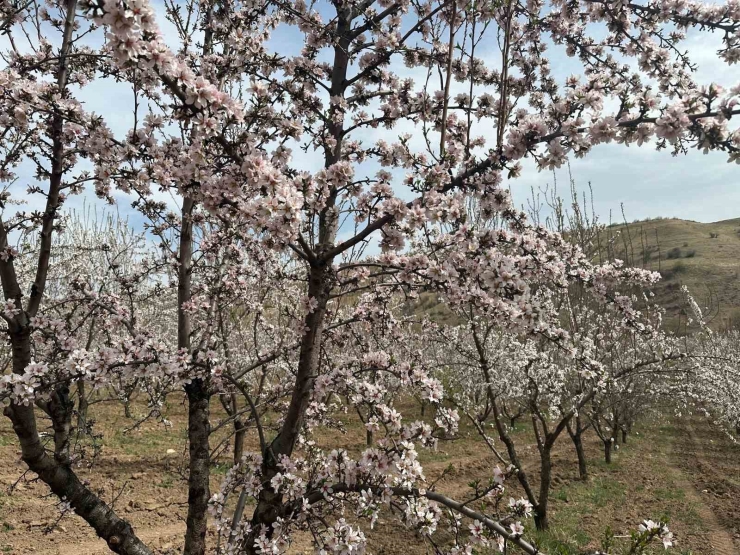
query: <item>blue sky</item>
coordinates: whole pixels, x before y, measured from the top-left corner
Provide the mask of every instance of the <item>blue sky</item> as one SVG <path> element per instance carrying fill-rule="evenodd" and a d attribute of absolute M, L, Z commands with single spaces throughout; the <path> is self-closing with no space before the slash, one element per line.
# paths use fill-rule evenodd
<path fill-rule="evenodd" d="M 727 163 L 726 156 L 721 153 L 702 154 L 699 150 L 675 157 L 666 151 L 658 152 L 648 148 L 638 148 L 612 144 L 597 146 L 587 158 L 571 161 L 572 175 L 579 189 L 586 191 L 590 182 L 594 196 L 594 206 L 602 221 L 608 221 L 610 210 L 617 221 L 622 221 L 621 204 L 628 220 L 662 216 L 709 222 L 740 217 L 740 165 Z M 552 173 L 539 173 L 532 168 L 511 186 L 515 201 L 520 204 L 526 202 L 532 187 L 536 189 L 552 185 L 554 178 Z M 556 171 L 558 189 L 566 196 L 569 178 L 567 167 Z"/>

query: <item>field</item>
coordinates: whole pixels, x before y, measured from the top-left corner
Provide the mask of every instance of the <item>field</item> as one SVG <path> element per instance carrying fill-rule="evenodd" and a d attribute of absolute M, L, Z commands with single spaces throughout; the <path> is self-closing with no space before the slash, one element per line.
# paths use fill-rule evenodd
<path fill-rule="evenodd" d="M 740 553 L 740 447 L 700 416 L 678 419 L 657 416 L 639 423 L 625 445 L 620 445 L 610 466 L 601 461 L 601 444 L 590 434 L 587 444 L 591 478 L 586 482 L 579 481 L 573 448 L 567 435 L 559 440 L 555 451 L 552 532 L 535 536 L 543 549 L 564 555 L 597 548 L 608 526 L 618 538 L 635 529 L 643 518 L 666 519 L 677 540 L 674 553 L 704 555 L 730 555 Z M 80 478 L 89 479 L 97 492 L 134 525 L 138 534 L 160 554 L 178 553 L 184 527 L 186 492 L 182 458 L 186 449 L 184 405 L 173 397 L 169 400 L 167 417 L 173 422 L 171 429 L 150 421 L 135 431 L 125 432 L 135 421 L 124 418 L 120 405 L 94 405 L 92 410 L 105 445 L 91 470 L 80 470 Z M 106 547 L 76 515 L 65 515 L 62 519 L 46 488 L 27 475 L 20 479 L 24 468 L 7 419 L 0 422 L 0 553 L 51 555 L 94 555 L 108 553 Z M 427 477 L 433 479 L 448 470 L 436 489 L 449 494 L 462 493 L 471 479 L 487 474 L 494 463 L 468 428 L 461 427 L 461 439 L 441 445 L 437 452 L 421 452 Z M 412 534 L 396 527 L 390 535 L 384 517 L 370 534 L 370 553 L 391 555 L 425 553 L 425 546 Z M 364 435 L 356 422 L 351 422 L 337 446 L 356 453 L 364 443 Z M 525 470 L 536 473 L 534 442 L 528 442 L 529 448 L 523 451 Z M 308 543 L 300 538 L 291 546 L 291 553 L 312 553 Z M 212 488 L 216 489 L 227 464 L 217 464 L 213 469 Z M 530 434 L 527 425 L 517 424 L 516 436 Z M 509 481 L 510 495 L 517 495 L 515 482 Z M 214 413 L 211 420 L 217 425 L 220 414 Z M 222 454 L 221 462 L 229 461 L 229 453 Z M 408 406 L 406 412 L 413 413 L 418 407 Z"/>
<path fill-rule="evenodd" d="M 656 300 L 668 311 L 668 328 L 681 330 L 678 316 L 683 306 L 683 296 L 680 292 L 680 285 L 686 285 L 706 311 L 708 320 L 714 329 L 736 327 L 740 322 L 740 279 L 737 262 L 740 258 L 740 218 L 710 223 L 703 223 L 671 218 L 661 218 L 632 223 L 628 225 L 618 224 L 611 226 L 606 232 L 612 236 L 615 255 L 637 266 L 660 272 L 663 279 L 656 289 Z"/>

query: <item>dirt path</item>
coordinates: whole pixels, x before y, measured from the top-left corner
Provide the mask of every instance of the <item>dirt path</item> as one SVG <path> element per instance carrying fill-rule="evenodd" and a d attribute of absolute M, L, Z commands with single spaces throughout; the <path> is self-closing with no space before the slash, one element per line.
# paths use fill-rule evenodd
<path fill-rule="evenodd" d="M 740 498 L 740 489 L 737 482 L 732 480 L 725 465 L 734 458 L 728 451 L 736 446 L 727 446 L 726 438 L 716 436 L 717 430 L 709 427 L 706 420 L 686 419 L 681 421 L 680 428 L 682 432 L 673 445 L 674 454 L 668 459 L 676 471 L 676 480 L 684 483 L 685 490 L 696 503 L 696 510 L 706 529 L 712 548 L 712 553 L 716 555 L 740 555 L 740 509 L 738 502 Z M 702 428 L 697 434 L 697 426 Z"/>
<path fill-rule="evenodd" d="M 702 523 L 712 549 L 711 553 L 714 555 L 740 555 L 740 551 L 735 548 L 732 535 L 720 524 L 714 512 L 706 503 L 705 495 L 695 489 L 695 488 L 686 477 L 682 469 L 678 468 L 674 468 L 675 471 L 674 478 L 675 483 L 685 491 L 687 500 L 695 505 L 696 512 Z"/>

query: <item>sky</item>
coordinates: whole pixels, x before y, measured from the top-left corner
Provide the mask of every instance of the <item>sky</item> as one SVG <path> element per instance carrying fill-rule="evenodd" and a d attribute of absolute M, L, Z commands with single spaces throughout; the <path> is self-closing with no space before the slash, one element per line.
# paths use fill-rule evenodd
<path fill-rule="evenodd" d="M 613 221 L 622 221 L 621 206 L 628 221 L 656 217 L 672 217 L 703 222 L 712 222 L 740 217 L 740 165 L 727 163 L 726 156 L 721 153 L 703 154 L 699 151 L 691 151 L 686 155 L 672 156 L 669 152 L 611 144 L 598 146 L 584 159 L 571 160 L 570 172 L 578 190 L 587 192 L 590 183 L 593 194 L 594 207 L 602 222 L 608 222 L 611 213 Z M 531 197 L 531 190 L 552 187 L 555 182 L 562 196 L 568 194 L 569 178 L 568 168 L 562 168 L 554 174 L 533 170 L 524 173 L 511 187 L 515 202 L 521 206 Z"/>
<path fill-rule="evenodd" d="M 713 222 L 740 217 L 740 164 L 728 164 L 726 154 L 714 152 L 704 154 L 698 150 L 692 150 L 686 155 L 673 156 L 669 149 L 657 152 L 654 148 L 609 144 L 596 146 L 584 159 L 570 159 L 570 171 L 578 189 L 587 191 L 590 182 L 593 193 L 594 207 L 601 220 L 608 221 L 611 213 L 616 221 L 622 221 L 621 205 L 628 221 L 653 217 L 673 217 L 701 222 Z M 715 83 L 728 88 L 740 83 L 740 65 L 729 66 L 717 58 L 716 52 L 720 44 L 719 37 L 706 33 L 690 32 L 684 45 L 692 60 L 697 65 L 696 80 L 701 84 Z M 549 186 L 557 179 L 558 189 L 567 194 L 569 168 L 561 168 L 554 177 L 551 173 L 527 171 L 511 187 L 514 199 L 518 204 L 525 203 L 531 195 L 531 190 Z M 575 73 L 576 67 L 567 56 L 557 55 L 552 58 L 553 74 Z"/>
<path fill-rule="evenodd" d="M 699 151 L 691 151 L 686 155 L 672 156 L 670 151 L 656 151 L 652 148 L 610 144 L 596 146 L 586 158 L 571 160 L 570 171 L 577 188 L 582 191 L 592 187 L 594 206 L 601 221 L 622 220 L 622 206 L 627 220 L 661 216 L 708 222 L 740 217 L 740 165 L 727 163 L 726 156 L 721 153 L 704 154 Z M 123 135 L 131 125 L 132 96 L 129 87 L 108 80 L 95 83 L 86 89 L 82 98 L 87 110 L 102 114 L 116 135 Z M 740 83 L 740 67 L 727 65 L 717 59 L 715 53 L 719 44 L 718 38 L 702 33 L 689 34 L 686 47 L 699 67 L 697 79 L 700 83 L 716 82 L 725 87 Z M 568 195 L 569 168 L 562 168 L 555 173 L 537 171 L 533 164 L 525 164 L 525 170 L 520 178 L 509 183 L 515 203 L 522 205 L 530 198 L 532 189 L 536 191 L 549 187 L 556 181 L 562 194 Z M 554 50 L 551 59 L 553 72 L 557 77 L 579 72 L 579 64 Z M 298 34 L 281 34 L 272 39 L 282 54 L 295 53 L 302 48 Z M 317 156 L 296 151 L 294 165 L 310 171 L 317 170 Z M 161 5 L 158 20 L 168 42 L 174 47 L 174 29 L 161 15 Z M 29 167 L 18 171 L 23 188 L 32 178 Z M 72 207 L 91 202 L 90 193 L 70 201 Z M 120 206 L 121 213 L 137 219 L 125 201 Z M 393 140 L 405 129 L 400 128 L 386 133 L 387 140 Z M 4 38 L 0 37 L 0 50 L 5 48 Z"/>

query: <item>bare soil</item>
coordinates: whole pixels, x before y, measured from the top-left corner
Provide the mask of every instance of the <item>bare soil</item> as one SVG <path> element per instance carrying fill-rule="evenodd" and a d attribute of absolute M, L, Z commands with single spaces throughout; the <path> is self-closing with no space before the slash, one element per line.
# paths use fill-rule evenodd
<path fill-rule="evenodd" d="M 676 439 L 676 460 L 695 490 L 702 498 L 701 506 L 708 509 L 714 517 L 716 531 L 714 549 L 718 555 L 740 553 L 740 445 L 729 441 L 726 435 L 705 418 L 694 419 L 677 421 L 680 433 Z"/>

